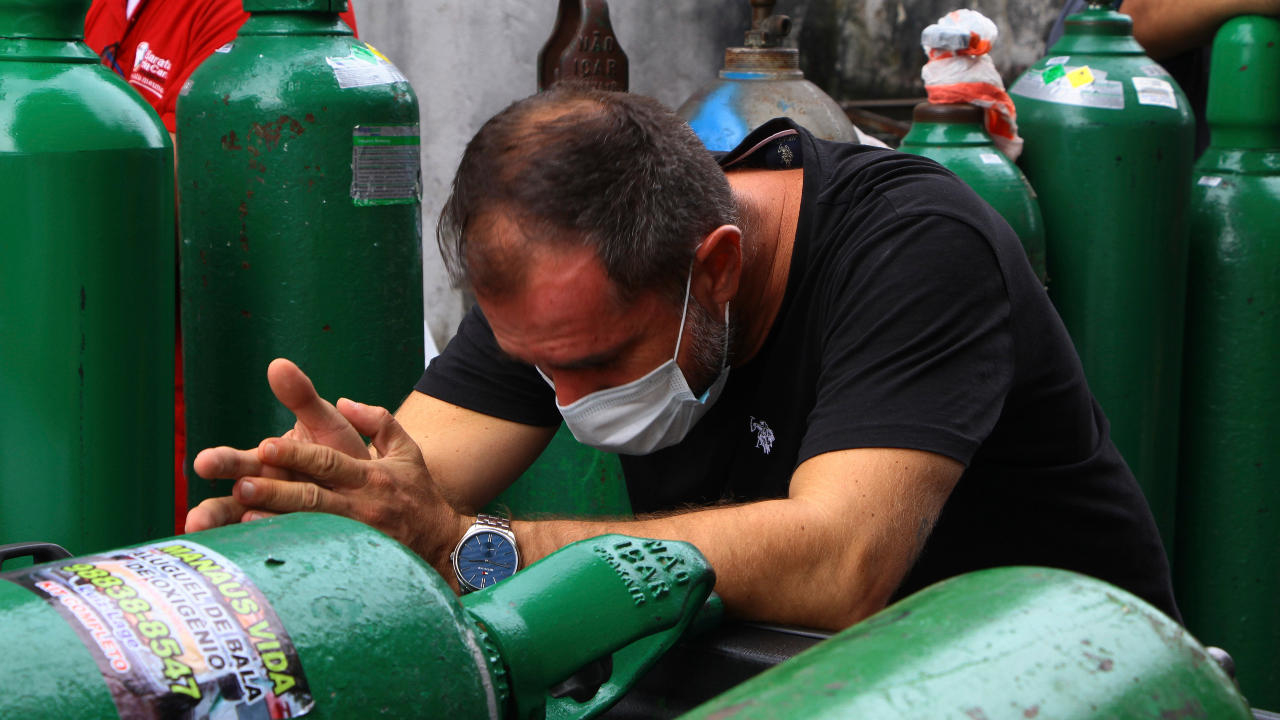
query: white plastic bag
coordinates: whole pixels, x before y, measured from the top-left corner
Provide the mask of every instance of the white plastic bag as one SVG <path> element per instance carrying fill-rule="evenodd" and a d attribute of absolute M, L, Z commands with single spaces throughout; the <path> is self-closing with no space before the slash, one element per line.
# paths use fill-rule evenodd
<path fill-rule="evenodd" d="M 986 129 L 999 149 L 1012 160 L 1016 160 L 1024 143 L 1017 133 L 1015 108 L 988 53 L 998 34 L 997 27 L 992 21 L 976 11 L 963 9 L 950 12 L 922 32 L 921 41 L 929 60 L 921 70 L 929 101 L 936 104 L 970 103 L 984 109 Z"/>

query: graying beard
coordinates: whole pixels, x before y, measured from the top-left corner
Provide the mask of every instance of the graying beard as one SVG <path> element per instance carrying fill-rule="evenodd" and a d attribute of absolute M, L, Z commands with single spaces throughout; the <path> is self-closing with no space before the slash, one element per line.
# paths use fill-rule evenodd
<path fill-rule="evenodd" d="M 694 364 L 691 388 L 695 395 L 699 395 L 707 389 L 719 374 L 725 351 L 724 346 L 726 336 L 730 329 L 726 327 L 723 319 L 714 317 L 699 303 L 691 298 L 689 311 L 690 317 L 688 336 Z"/>

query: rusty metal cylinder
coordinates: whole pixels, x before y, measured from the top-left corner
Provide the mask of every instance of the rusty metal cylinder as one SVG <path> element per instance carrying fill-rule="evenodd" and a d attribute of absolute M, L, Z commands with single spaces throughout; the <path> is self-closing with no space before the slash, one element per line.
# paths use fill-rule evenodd
<path fill-rule="evenodd" d="M 1008 567 L 980 571 L 943 581 L 909 597 L 695 709 L 683 718 L 785 719 L 843 720 L 849 718 L 901 719 L 1054 718 L 1065 720 L 1096 720 L 1100 718 L 1213 718 L 1217 720 L 1251 720 L 1250 709 L 1231 681 L 1202 645 L 1172 620 L 1134 595 L 1094 579 L 1058 569 Z"/>
<path fill-rule="evenodd" d="M 273 397 L 265 381 L 265 368 L 274 357 L 290 357 L 309 374 L 322 396 L 396 407 L 421 374 L 424 365 L 421 248 L 420 130 L 417 98 L 403 75 L 377 50 L 355 38 L 338 13 L 346 8 L 345 0 L 245 0 L 251 14 L 233 43 L 210 56 L 193 74 L 179 97 L 177 111 L 181 229 L 181 266 L 189 503 L 228 493 L 230 488 L 196 478 L 190 460 L 203 448 L 220 445 L 254 447 L 262 438 L 288 431 L 295 419 Z"/>

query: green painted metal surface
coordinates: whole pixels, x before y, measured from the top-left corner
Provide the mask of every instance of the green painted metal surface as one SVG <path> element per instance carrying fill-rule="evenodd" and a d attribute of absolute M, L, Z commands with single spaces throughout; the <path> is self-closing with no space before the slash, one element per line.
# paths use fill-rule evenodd
<path fill-rule="evenodd" d="M 393 66 L 353 36 L 331 8 L 325 12 L 265 12 L 251 16 L 230 48 L 215 53 L 193 74 L 177 105 L 180 192 L 182 308 L 190 505 L 229 492 L 229 485 L 199 480 L 191 471 L 190 460 L 202 448 L 219 445 L 250 447 L 291 427 L 294 418 L 273 399 L 264 378 L 267 365 L 276 356 L 290 357 L 310 375 L 322 396 L 396 407 L 423 370 L 423 348 L 418 106 L 413 90 Z"/>
<path fill-rule="evenodd" d="M 5 717 L 22 718 L 56 717 L 61 718 L 113 718 L 118 714 L 97 666 L 81 640 L 66 622 L 42 600 L 18 585 L 0 579 L 0 611 L 5 619 L 0 625 L 0 646 L 3 650 L 3 663 L 6 668 L 22 668 L 22 678 L 7 677 L 4 684 L 5 690 L 0 706 Z"/>
<path fill-rule="evenodd" d="M 172 388 L 174 223 L 172 145 L 158 117 L 123 81 L 98 64 L 98 57 L 80 41 L 87 1 L 0 0 L 0 210 L 5 224 L 0 282 L 0 543 L 42 539 L 82 553 L 155 536 L 169 527 L 172 498 Z"/>
<path fill-rule="evenodd" d="M 1046 262 L 1052 273 L 1051 296 L 1079 352 L 1091 389 L 1110 420 L 1112 437 L 1146 494 L 1167 549 L 1172 551 L 1176 496 L 1177 444 L 1186 266 L 1186 216 L 1193 148 L 1193 119 L 1185 96 L 1163 69 L 1146 56 L 1131 34 L 1131 19 L 1093 2 L 1089 10 L 1069 17 L 1063 37 L 1010 87 L 1025 145 L 1020 164 L 1038 193 L 1046 230 Z"/>
<path fill-rule="evenodd" d="M 163 541 L 194 543 L 217 552 L 241 570 L 260 591 L 283 624 L 316 703 L 307 718 L 356 718 L 375 712 L 388 717 L 414 717 L 428 706 L 451 718 L 489 718 L 498 701 L 485 689 L 484 680 L 495 671 L 482 658 L 469 620 L 440 576 L 405 547 L 360 523 L 333 515 L 296 514 L 272 520 L 231 526 Z M 68 623 L 44 598 L 0 576 L 0 677 L 4 677 L 6 692 L 0 695 L 0 716 L 8 718 L 49 717 L 99 720 L 117 715 L 101 671 Z M 152 609 L 148 619 L 168 621 L 176 637 L 187 640 L 179 627 L 191 620 L 166 616 Z M 217 651 L 230 667 L 241 667 L 233 658 L 250 654 L 223 648 Z M 117 629 L 116 636 L 124 644 L 131 632 Z M 76 564 L 77 558 L 53 564 L 62 568 Z M 193 639 L 203 626 L 189 625 Z M 193 605 L 203 607 L 209 602 L 197 600 Z"/>
<path fill-rule="evenodd" d="M 512 579 L 463 598 L 463 603 L 493 638 L 507 662 L 515 718 L 587 718 L 608 708 L 672 645 L 695 618 L 714 585 L 714 575 L 704 557 L 692 546 L 685 543 L 607 535 L 574 544 L 530 566 Z M 593 660 L 613 654 L 612 674 L 593 698 L 582 703 L 567 697 L 548 699 L 545 691 Z"/>
<path fill-rule="evenodd" d="M 1280 199 L 1280 19 L 1254 16 L 1232 20 L 1219 31 L 1213 50 L 1208 112 L 1212 140 L 1193 173 L 1183 422 L 1175 578 L 1179 602 L 1189 629 L 1206 642 L 1227 649 L 1236 660 L 1242 691 L 1256 707 L 1280 709 L 1280 668 L 1275 645 L 1280 635 L 1280 568 L 1274 554 L 1280 543 L 1280 447 L 1273 435 L 1280 422 L 1280 387 L 1275 370 L 1280 363 L 1280 226 L 1276 222 Z"/>
<path fill-rule="evenodd" d="M 901 151 L 930 158 L 948 168 L 968 184 L 1007 221 L 1021 241 L 1032 267 L 1042 284 L 1049 282 L 1045 262 L 1045 229 L 1035 192 L 1021 171 L 997 148 L 983 126 L 982 111 L 973 105 L 940 105 L 922 103 L 915 108 L 912 127 L 898 147 Z"/>
<path fill-rule="evenodd" d="M 544 516 L 595 517 L 623 517 L 633 515 L 620 461 L 615 454 L 603 452 L 577 442 L 567 428 L 562 424 L 548 446 L 531 467 L 487 507 L 487 511 L 519 518 Z"/>
<path fill-rule="evenodd" d="M 1205 718 L 1245 720 L 1252 717 L 1246 702 L 1200 644 L 1169 618 L 1138 598 L 1105 583 L 1070 572 L 1043 568 L 996 568 L 954 578 L 925 589 L 688 713 L 684 718 L 875 718 L 882 720 L 897 718 L 1055 718 L 1060 720 L 1110 718 Z"/>
<path fill-rule="evenodd" d="M 291 645 L 297 659 L 287 670 L 300 686 L 304 681 L 315 704 L 305 712 L 308 718 L 407 717 L 492 718 L 589 718 L 608 708 L 688 627 L 711 593 L 715 573 L 692 545 L 612 535 L 575 543 L 529 566 L 509 580 L 458 600 L 436 572 L 406 548 L 365 525 L 338 516 L 300 513 L 147 543 L 145 561 L 122 565 L 141 569 L 133 583 L 190 598 L 174 605 L 195 608 L 189 612 L 153 606 L 142 616 L 104 614 L 91 598 L 115 598 L 123 613 L 143 612 L 118 600 L 143 596 L 91 569 L 77 591 L 86 600 L 131 661 L 142 667 L 144 621 L 168 623 L 165 634 L 198 647 L 204 659 L 194 667 L 254 668 L 257 656 L 229 644 L 234 631 L 218 630 L 218 647 L 202 632 L 232 612 L 214 613 L 203 585 L 171 570 L 175 557 L 200 571 L 230 606 L 246 597 L 260 597 L 271 613 L 255 607 L 251 621 L 274 614 L 283 630 L 257 652 Z M 18 583 L 49 567 L 68 573 L 125 556 L 126 548 L 95 557 L 69 559 L 0 574 L 0 676 L 6 680 L 0 699 L 0 717 L 106 718 L 116 716 L 116 703 L 88 646 L 46 596 Z M 612 673 L 592 699 L 550 698 L 548 688 L 613 653 Z M 219 691 L 224 712 L 236 711 L 225 674 L 218 685 L 201 678 L 202 710 L 216 710 Z M 227 585 L 227 572 L 244 574 L 244 581 Z M 190 662 L 190 645 L 174 657 Z M 170 708 L 190 710 L 190 701 Z"/>

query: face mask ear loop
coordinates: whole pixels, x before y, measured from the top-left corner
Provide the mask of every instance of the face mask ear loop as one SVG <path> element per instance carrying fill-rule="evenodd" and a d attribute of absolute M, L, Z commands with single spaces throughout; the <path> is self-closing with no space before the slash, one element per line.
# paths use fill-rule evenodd
<path fill-rule="evenodd" d="M 690 272 L 686 284 L 686 290 L 676 345 L 673 357 L 678 363 L 678 355 L 679 349 L 682 339 L 683 331 L 687 314 L 689 302 L 691 286 L 691 280 L 693 267 L 693 263 L 691 262 Z"/>
<path fill-rule="evenodd" d="M 729 325 L 729 302 L 726 302 L 725 313 L 725 336 L 722 357 L 722 362 L 721 369 L 727 366 L 728 353 L 730 340 Z"/>

